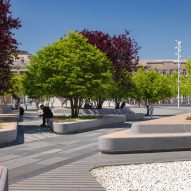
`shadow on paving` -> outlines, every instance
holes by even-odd
[[[25,138],[24,135],[27,134],[38,134],[46,132],[48,132],[52,133],[52,131],[50,127],[41,127],[38,125],[19,125],[18,128],[17,139],[14,141],[10,143],[8,143],[0,144],[0,148],[8,147],[10,146],[22,144],[25,142]]]

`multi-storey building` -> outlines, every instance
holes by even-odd
[[[25,72],[26,70],[26,66],[28,65],[31,58],[31,54],[30,54],[26,51],[17,51],[17,55],[14,59],[13,66],[12,64],[11,71],[14,73],[20,74]]]
[[[156,69],[159,73],[164,74],[168,74],[172,75],[173,73],[177,73],[178,71],[177,60],[140,60],[139,63],[139,65],[143,66],[147,69]],[[186,62],[185,60],[181,60],[180,65],[180,74],[186,75],[187,72],[185,66]]]

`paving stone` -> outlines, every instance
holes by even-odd
[[[88,132],[68,135],[61,135],[53,134],[50,129],[41,128],[37,125],[41,124],[41,119],[35,118],[35,114],[28,113],[26,119],[27,120],[20,124],[21,130],[19,131],[20,135],[20,144],[15,145],[13,144],[8,147],[0,148],[0,160],[11,167],[9,170],[9,191],[37,191],[41,190],[52,191],[60,191],[58,190],[67,191],[103,191],[104,189],[95,179],[89,172],[92,168],[104,165],[125,164],[166,161],[181,160],[190,160],[191,156],[191,151],[156,153],[125,154],[121,155],[112,155],[100,154],[100,153],[97,147],[97,140],[99,136],[123,129],[131,127],[131,122],[127,123],[123,126],[120,126]],[[178,113],[174,108],[167,109],[163,112],[163,108],[158,108],[159,113],[165,113],[170,114],[171,112]],[[180,112],[184,112],[182,108]]]

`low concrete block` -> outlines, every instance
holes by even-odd
[[[1,117],[6,121],[3,123],[2,124],[2,129],[0,129],[0,144],[7,143],[15,141],[17,137],[18,125],[18,115],[5,115],[7,114],[3,115],[1,113]],[[5,124],[8,123],[8,127],[5,127],[4,129],[3,125],[7,125]]]
[[[144,152],[159,151],[180,150],[186,150],[191,149],[191,133],[187,134],[183,133],[175,134],[162,134],[164,135],[158,134],[154,134],[132,135],[126,136],[115,133],[100,137],[99,140],[98,146],[100,150],[104,153],[119,153],[140,152]],[[129,131],[126,131],[125,134],[127,135]]]
[[[117,115],[125,115],[126,117],[126,121],[139,121],[144,119],[145,115],[146,114],[139,113],[135,113],[129,108],[125,109],[127,110],[118,109],[108,108],[104,108],[102,109],[81,109],[80,112],[82,115],[85,114],[93,114],[106,115],[110,114]]]
[[[72,133],[76,133],[88,130],[95,129],[106,126],[122,123],[124,123],[126,119],[124,115],[108,115],[110,116],[106,116],[103,118],[93,119],[89,120],[85,120],[77,122],[67,122],[63,123],[53,122],[53,123],[51,122],[49,123],[55,133],[63,134]]]
[[[149,152],[153,151],[186,150],[191,150],[191,122],[184,118],[188,115],[183,113],[183,115],[168,117],[161,119],[152,120],[143,122],[136,123],[132,125],[131,129],[117,132],[100,137],[99,136],[99,141],[98,145],[100,150],[105,153],[117,153],[124,152],[122,153],[128,152],[126,153],[133,152]]]
[[[8,191],[8,171],[7,167],[1,166],[0,169],[0,191]]]
[[[138,113],[127,113],[126,116],[126,121],[140,121],[144,119],[145,115],[146,114]]]
[[[177,124],[148,124],[136,123],[132,125],[131,132],[133,134],[145,134],[162,133],[162,134],[169,133],[191,133],[191,124],[188,123],[188,124],[181,123]]]

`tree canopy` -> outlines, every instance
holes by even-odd
[[[78,116],[78,112],[81,105],[83,99],[92,97],[96,95],[99,96],[107,95],[113,86],[112,73],[112,66],[110,62],[104,53],[100,52],[97,48],[88,43],[86,38],[82,35],[75,32],[71,32],[63,38],[49,45],[38,51],[36,55],[32,57],[30,64],[24,78],[24,86],[26,91],[29,96],[35,96],[34,93],[30,87],[34,87],[36,92],[36,96],[61,96],[69,98],[71,103],[72,111],[72,117]]]
[[[150,105],[155,103],[158,101],[168,98],[172,97],[174,94],[174,92],[172,88],[173,84],[173,80],[171,76],[169,75],[165,75],[157,74],[159,73],[155,70],[151,70],[147,71],[141,68],[133,75],[132,79],[133,85],[134,83],[133,93],[132,97],[143,104],[147,109],[147,113],[148,115]]]
[[[90,31],[86,29],[85,29],[80,32],[83,36],[87,38],[89,43],[95,46],[101,51],[106,54],[108,58],[112,63],[114,69],[113,72],[113,78],[116,83],[116,87],[113,92],[111,97],[115,99],[116,108],[119,108],[120,100],[121,102],[122,98],[127,96],[130,91],[131,85],[130,77],[132,72],[135,71],[138,64],[139,59],[138,52],[140,48],[137,44],[134,39],[130,38],[130,33],[126,30],[124,34],[110,36],[108,33],[105,33],[101,31]]]
[[[14,37],[14,33],[12,31],[13,29],[17,29],[21,26],[18,18],[13,18],[12,13],[10,9],[11,8],[10,1],[8,0],[0,0],[0,48],[0,95],[3,95],[9,88],[11,84],[10,80],[11,76],[11,72],[10,69],[11,65],[13,62],[13,56],[15,56],[18,43]]]

